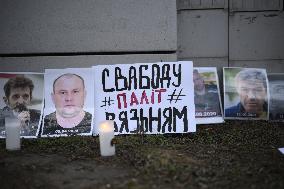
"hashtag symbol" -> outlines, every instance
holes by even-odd
[[[185,96],[187,95],[183,95],[181,94],[183,89],[182,88],[178,94],[176,94],[176,88],[173,93],[170,95],[168,95],[170,98],[166,100],[169,100],[171,104],[173,100],[176,104],[179,100],[183,100],[179,97]]]
[[[114,104],[114,100],[113,100],[109,97],[108,96],[108,100],[106,96],[105,99],[101,102],[104,103],[104,104],[99,107],[112,106],[110,105]]]

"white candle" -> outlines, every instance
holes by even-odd
[[[115,146],[110,144],[112,143],[111,142],[114,137],[114,121],[108,120],[101,123],[100,122],[99,129],[99,133],[100,147],[101,155],[104,156],[111,156],[115,155]]]
[[[6,149],[9,150],[18,150],[21,148],[20,141],[20,121],[18,118],[14,117],[5,117],[5,124],[6,142]]]

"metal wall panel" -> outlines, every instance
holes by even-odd
[[[180,11],[178,15],[178,57],[182,59],[182,58],[193,57],[228,57],[228,12],[221,9],[216,10],[204,10],[184,11]]]
[[[196,9],[209,9],[224,8],[228,8],[228,0],[177,0],[177,9],[179,10]]]
[[[257,11],[274,10],[282,10],[283,8],[283,0],[230,0],[230,11]]]
[[[256,60],[279,59],[284,59],[284,13],[269,11],[271,12],[248,12],[236,13],[229,18],[230,22],[229,49],[229,56],[231,60]]]
[[[229,65],[232,67],[239,67],[256,68],[265,68],[268,74],[269,73],[284,73],[284,61],[283,59],[281,60],[262,60],[252,61],[244,60],[230,61]]]
[[[230,14],[228,9],[220,10],[219,8],[225,7],[220,4],[214,7],[210,1],[194,0],[179,0],[177,5],[179,10],[178,19],[178,60],[193,60],[195,66],[217,66],[219,72],[221,67],[226,66],[257,67],[266,68],[268,72],[284,72],[284,12],[278,10],[283,10],[283,0],[230,0]],[[215,10],[210,9],[215,7]]]
[[[90,67],[95,65],[112,64],[135,63],[141,63],[167,61],[176,61],[177,59],[176,54],[135,54],[131,55],[114,55],[102,56],[98,55],[94,56],[95,55],[81,56],[53,56],[31,57],[10,57],[0,58],[0,71],[10,71],[25,72],[23,71],[32,72],[44,72],[45,69],[52,69],[69,68]]]
[[[129,51],[176,51],[176,1],[170,0],[100,0],[32,0],[16,1],[0,0],[0,54],[21,53],[37,53],[70,52],[106,52]]]
[[[185,61],[189,60],[193,61],[194,68],[195,67],[216,67],[219,75],[223,73],[222,72],[223,67],[227,67],[228,65],[228,58],[182,58],[184,59],[179,59],[180,61],[184,60]],[[219,79],[221,78],[223,77],[219,77]]]

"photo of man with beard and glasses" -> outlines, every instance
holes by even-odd
[[[50,94],[55,111],[49,114],[44,117],[44,125],[42,135],[67,135],[86,134],[91,133],[92,114],[89,112],[84,110],[84,106],[87,95],[87,91],[85,87],[85,83],[84,79],[79,74],[71,73],[66,73],[59,76],[53,81],[52,90]],[[48,105],[44,105],[47,107]]]
[[[261,119],[268,120],[268,82],[266,73],[265,69],[243,68],[224,68],[224,98],[225,114],[225,118],[240,119]]]
[[[43,97],[42,95],[43,91],[43,74],[15,74],[1,73],[1,82],[3,85],[3,80],[7,80],[3,87],[2,87],[4,92],[3,101],[5,105],[4,107],[0,109],[0,136],[5,138],[5,117],[14,117],[20,120],[20,135],[23,137],[32,138],[37,136],[40,124],[41,119],[41,113]],[[36,86],[31,78],[37,79]],[[37,88],[37,95],[33,94],[35,88]],[[31,107],[36,107],[37,103],[37,110]],[[38,96],[35,99],[34,96]]]

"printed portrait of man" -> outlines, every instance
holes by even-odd
[[[63,134],[72,135],[82,133],[89,133],[91,130],[92,114],[88,112],[83,109],[85,101],[87,94],[85,87],[85,83],[84,79],[80,76],[76,74],[72,73],[67,73],[62,75],[61,75],[54,80],[52,88],[51,98],[55,108],[55,111],[45,116],[44,120],[43,135],[50,135]]]
[[[269,119],[274,120],[284,120],[284,74],[270,74],[268,75],[270,94],[269,113]]]
[[[203,77],[199,72],[198,69],[194,69],[193,73],[194,91],[194,97],[195,107],[196,117],[213,117],[218,115],[222,117],[221,110],[219,96],[218,90],[219,91],[217,84],[215,84],[216,80],[216,77],[214,77],[214,83],[209,83],[205,84],[205,81]]]
[[[237,73],[234,79],[235,88],[240,101],[235,105],[231,107],[225,109],[225,117],[254,118],[267,119],[268,114],[267,91],[267,79],[266,74],[263,70],[257,69],[243,69]]]
[[[6,116],[18,118],[20,121],[20,136],[35,136],[36,138],[38,127],[39,129],[39,124],[41,116],[41,111],[39,110],[28,108],[31,104],[33,96],[33,91],[35,87],[33,81],[29,78],[22,75],[17,75],[14,77],[12,77],[5,83],[3,88],[4,92],[3,100],[6,106],[0,110],[0,134],[3,138],[5,135],[5,118]]]

